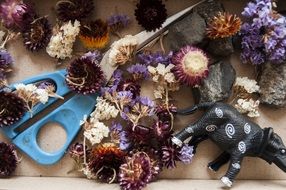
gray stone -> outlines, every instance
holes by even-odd
[[[278,107],[285,107],[286,105],[286,63],[280,64],[273,64],[267,63],[264,67],[261,73],[261,75],[258,83],[260,86],[261,91],[260,94],[260,101],[263,103],[271,105]]]
[[[218,63],[210,66],[209,74],[208,78],[203,81],[202,85],[198,88],[200,99],[200,103],[207,102],[213,102],[226,100],[231,94],[231,90],[236,78],[236,74],[235,70],[229,62],[222,62],[222,61]]]
[[[177,50],[186,45],[195,45],[199,43],[204,39],[206,28],[206,23],[204,19],[199,15],[196,13],[190,13],[190,14],[180,21],[176,23],[169,28],[169,32],[166,38],[168,38],[166,40],[168,44],[170,49],[175,50]]]
[[[210,40],[209,45],[208,43],[207,51],[213,55],[216,56],[227,56],[233,53],[234,51],[233,43],[232,42],[232,38],[217,38],[219,39]]]
[[[193,9],[193,11],[198,13],[201,16],[207,21],[208,19],[212,18],[218,14],[218,12],[224,12],[224,8],[222,3],[221,3],[216,0],[209,0],[197,6]]]

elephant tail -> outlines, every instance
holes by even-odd
[[[181,110],[178,110],[177,113],[179,115],[188,115],[192,114],[198,110],[204,110],[208,108],[213,106],[216,103],[214,102],[207,102],[199,104],[192,106],[192,107]]]

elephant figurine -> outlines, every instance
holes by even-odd
[[[194,150],[200,142],[209,138],[223,150],[222,154],[208,165],[211,170],[216,171],[225,164],[230,161],[229,167],[226,174],[220,179],[226,186],[231,187],[235,178],[239,172],[244,157],[248,156],[261,158],[270,164],[273,163],[275,164],[286,173],[286,148],[282,140],[278,134],[274,133],[272,128],[266,128],[262,129],[259,125],[251,121],[236,110],[233,106],[219,102],[214,103],[204,103],[196,105],[186,110],[178,111],[178,114],[183,115],[188,115],[198,110],[205,110],[204,114],[198,121],[189,125],[184,129],[172,137],[172,142],[180,147],[187,138],[192,137],[189,143],[194,146]]]

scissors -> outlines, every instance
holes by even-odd
[[[20,149],[38,163],[44,165],[50,165],[54,164],[60,160],[73,140],[81,128],[80,121],[85,115],[89,115],[94,110],[98,94],[86,95],[77,94],[71,91],[66,84],[65,81],[66,70],[62,70],[51,73],[37,76],[20,82],[24,84],[34,84],[43,81],[51,81],[56,87],[55,93],[65,98],[69,95],[69,99],[65,101],[54,98],[50,98],[46,104],[37,104],[34,108],[34,118],[35,122],[31,124],[28,123],[32,120],[29,113],[26,113],[20,121],[11,126],[2,128],[1,131]],[[58,123],[63,127],[67,135],[67,138],[65,143],[61,149],[51,153],[50,152],[46,152],[40,148],[37,141],[38,131],[49,122]],[[168,18],[162,26],[161,28],[153,32],[143,31],[137,34],[138,44],[137,52],[140,52],[142,49],[155,40],[162,34],[167,31],[169,26],[173,24],[180,19],[190,13],[193,8],[206,0],[203,0],[191,6]],[[104,55],[100,63],[100,65],[106,76],[107,80],[111,78],[113,73],[117,68],[117,66],[112,66],[108,61],[108,57],[110,50],[108,50]],[[55,104],[61,104],[59,106],[40,119],[35,119],[43,112]],[[22,131],[23,125],[26,125],[26,129]],[[14,85],[11,85],[11,89],[14,90]]]

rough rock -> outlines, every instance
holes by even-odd
[[[217,38],[219,39],[210,40],[209,45],[208,43],[207,51],[213,55],[216,56],[222,56],[224,57],[229,55],[233,53],[234,51],[233,43],[232,42],[232,38]]]
[[[226,100],[231,94],[231,90],[236,78],[236,74],[235,70],[229,62],[223,62],[221,61],[218,63],[210,66],[209,74],[208,78],[205,79],[200,87],[198,87],[199,94],[200,98],[200,103],[207,102],[213,102]]]
[[[177,50],[186,45],[195,45],[203,41],[205,35],[206,27],[206,23],[204,19],[199,15],[196,13],[190,13],[190,14],[180,21],[176,23],[169,28],[169,32],[166,38],[168,38],[166,40],[171,50]]]
[[[267,63],[264,67],[261,73],[261,75],[258,83],[260,86],[261,91],[260,94],[260,101],[263,103],[271,105],[278,107],[285,107],[286,105],[286,63],[280,64],[273,64]]]
[[[195,12],[196,12],[206,20],[206,21],[211,18],[217,15],[218,12],[224,12],[225,8],[224,10],[223,4],[219,2],[216,0],[209,0],[197,6],[192,10]]]

